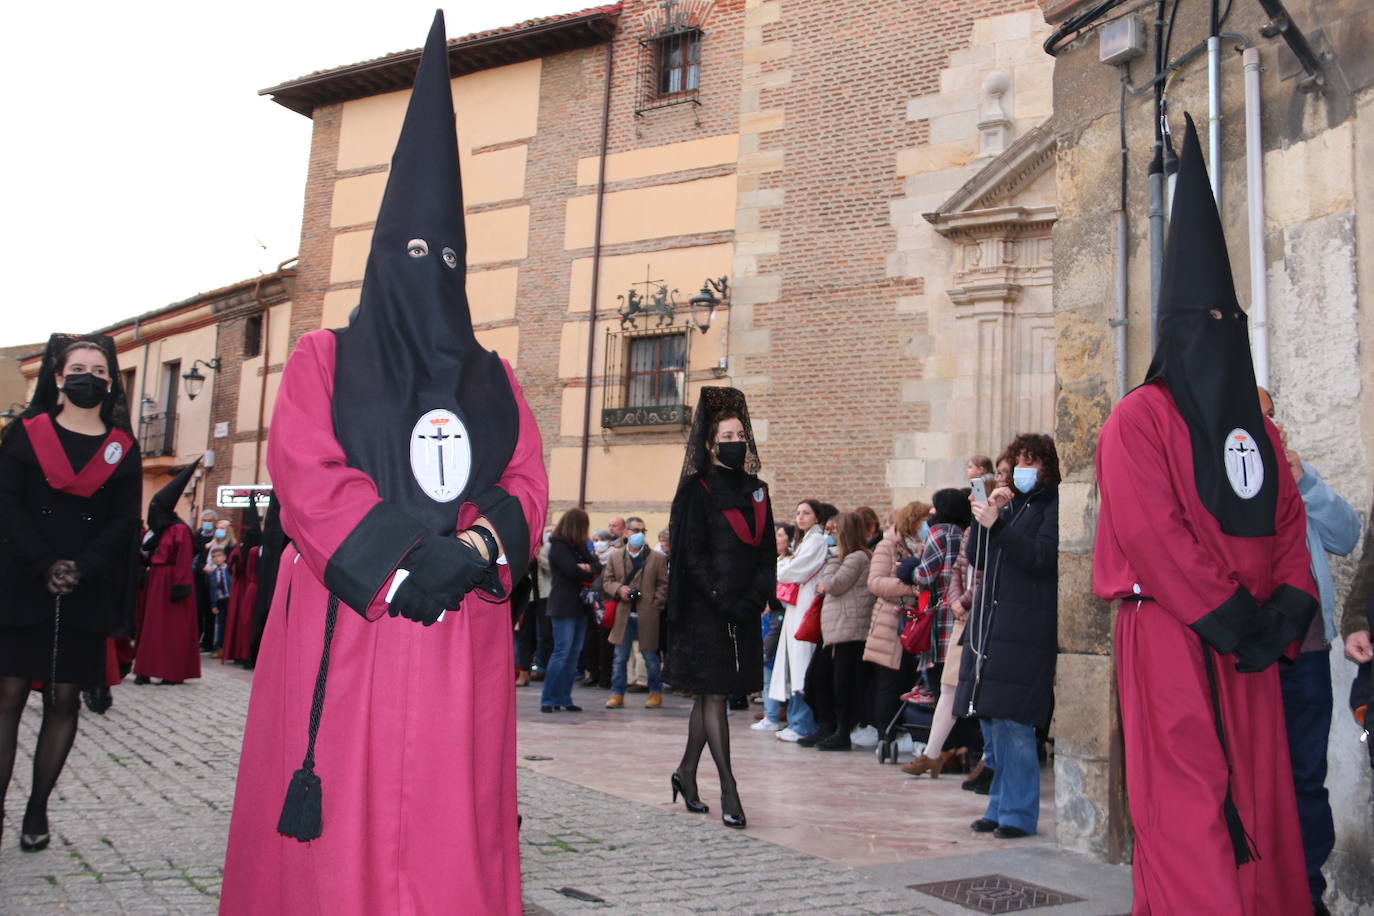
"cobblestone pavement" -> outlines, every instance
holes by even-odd
[[[117,914],[211,913],[215,912],[242,727],[250,686],[248,673],[206,660],[204,679],[177,686],[134,686],[129,682],[115,689],[115,705],[105,717],[84,714],[73,752],[50,806],[53,845],[41,853],[23,854],[17,848],[18,822],[29,785],[28,765],[41,717],[35,694],[22,721],[15,777],[7,796],[8,819],[0,856],[0,914]],[[912,892],[882,887],[856,870],[720,827],[716,816],[697,818],[622,799],[528,770],[521,770],[522,847],[528,913],[776,913],[814,911],[849,913],[925,913]]]

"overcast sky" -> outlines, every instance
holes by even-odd
[[[39,341],[54,331],[87,331],[269,271],[297,253],[311,122],[256,92],[305,74],[422,46],[436,0],[272,0],[247,0],[225,5],[149,0],[119,3],[76,0],[65,4],[17,3],[8,5],[0,45],[5,104],[0,242],[4,279],[0,300],[0,347]],[[596,5],[592,0],[448,0],[445,10],[449,38]]]

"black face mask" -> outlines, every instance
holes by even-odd
[[[722,465],[737,470],[742,468],[746,460],[747,444],[741,441],[734,442],[722,442],[717,444],[717,456]]]
[[[95,407],[100,404],[108,392],[108,384],[104,379],[100,379],[89,373],[77,373],[65,376],[62,392],[74,406],[85,409]]]

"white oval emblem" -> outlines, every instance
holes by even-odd
[[[118,464],[122,457],[124,452],[122,444],[118,442],[111,442],[106,447],[103,454],[103,459],[107,464],[112,465]]]
[[[1243,499],[1253,498],[1260,490],[1264,481],[1264,468],[1260,452],[1253,437],[1245,430],[1237,428],[1230,432],[1225,441],[1223,459],[1229,482],[1236,494]]]
[[[453,500],[466,488],[471,468],[471,447],[466,427],[452,411],[436,409],[424,414],[415,424],[410,445],[410,456],[413,475],[425,494],[437,502],[447,502]]]
[[[765,496],[765,492],[763,488],[758,488],[752,493],[753,500],[757,503],[763,503]]]

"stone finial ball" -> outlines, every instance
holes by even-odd
[[[983,90],[989,96],[997,97],[1005,94],[1011,87],[1011,76],[1004,70],[993,70],[987,76],[983,84]]]

